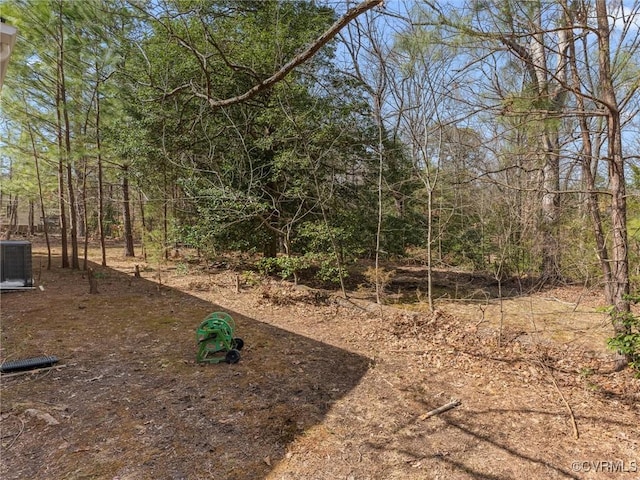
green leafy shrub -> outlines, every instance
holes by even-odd
[[[324,256],[324,258],[320,261],[319,268],[316,274],[316,277],[323,282],[340,283],[341,278],[345,280],[348,276],[348,273],[344,267],[340,268],[334,258],[332,258],[329,256]]]
[[[263,258],[259,261],[257,266],[259,271],[265,275],[279,275],[282,279],[287,279],[291,277],[297,278],[298,274],[311,266],[310,258],[306,256],[281,256],[277,257],[267,257]]]
[[[175,267],[176,269],[176,274],[181,275],[188,275],[189,273],[189,265],[186,263],[182,262],[178,262]]]
[[[625,331],[616,335],[608,340],[608,347],[626,356],[630,359],[630,365],[637,373],[640,377],[640,318],[632,313],[623,313],[618,316],[617,320],[625,327]],[[640,300],[640,296],[629,297],[635,304]]]

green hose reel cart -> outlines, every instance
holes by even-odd
[[[224,312],[213,312],[206,318],[201,323],[196,331],[196,336],[198,344],[197,363],[219,363],[224,361],[229,364],[237,363],[240,359],[240,351],[244,344],[243,339],[234,337],[235,329],[235,323],[232,317],[228,314]]]

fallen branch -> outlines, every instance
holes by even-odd
[[[25,424],[23,420],[18,417],[14,415],[10,415],[13,417],[17,419],[20,423],[20,428],[18,433],[16,434],[7,435],[2,437],[3,438],[10,436],[15,436],[7,446],[3,446],[3,449],[5,452],[9,450],[14,444],[23,432],[25,427]]]
[[[442,406],[428,412],[420,416],[418,420],[424,420],[431,417],[447,411],[452,409],[460,405],[462,401],[455,399],[450,402]]]
[[[552,372],[542,360],[538,359],[537,361],[541,367],[549,376],[556,390],[564,404],[570,416],[573,432],[574,439],[579,439],[579,433],[576,420],[573,412],[571,407],[560,389],[554,377]],[[538,331],[533,316],[533,312],[532,301],[530,304],[531,320],[536,336],[538,335]]]
[[[555,388],[566,408],[570,416],[573,432],[574,439],[579,439],[579,433],[576,420],[573,412],[571,407],[563,394],[559,388],[555,379],[551,371],[540,361],[539,362],[544,370],[550,377]]]
[[[422,354],[422,355],[430,353],[435,350],[420,349],[422,350],[399,349],[395,349],[397,350],[390,350],[388,351],[392,353],[407,354],[415,354],[417,355]]]
[[[344,307],[348,308],[355,309],[366,312],[367,310],[368,309],[364,308],[359,305],[348,299],[343,298],[340,296],[334,295],[336,296],[332,296],[333,301],[338,305]]]

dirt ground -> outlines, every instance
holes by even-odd
[[[640,381],[627,371],[612,374],[612,356],[603,345],[610,332],[598,292],[571,286],[503,299],[438,300],[436,313],[430,314],[421,304],[379,307],[368,301],[366,292],[354,292],[349,302],[330,292],[313,290],[226,269],[221,263],[204,267],[179,258],[160,268],[120,256],[120,248],[109,251],[109,269],[95,265],[99,293],[91,295],[85,272],[59,268],[59,257],[48,272],[43,249],[34,245],[34,273],[39,289],[1,295],[1,361],[53,354],[61,360],[54,369],[1,376],[1,478],[6,479],[349,479],[640,479]],[[213,311],[229,312],[245,345],[238,364],[197,364],[195,329]],[[423,274],[419,267],[399,269],[393,289]],[[461,404],[437,415],[428,413],[454,400]],[[466,287],[484,288],[466,277]],[[140,266],[142,278],[134,278],[135,264]],[[98,251],[91,250],[91,259],[99,260]]]

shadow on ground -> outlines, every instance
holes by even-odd
[[[5,479],[37,478],[42,479],[178,479],[182,478],[251,479],[265,478],[276,463],[286,455],[288,444],[322,421],[334,404],[358,384],[369,368],[369,358],[286,331],[156,283],[97,266],[99,295],[90,295],[85,273],[54,267],[50,272],[41,268],[43,260],[34,255],[34,276],[44,290],[2,294],[2,361],[45,355],[57,355],[61,360],[59,369],[2,378],[2,462],[0,476]],[[196,365],[195,328],[211,311],[227,311],[235,320],[238,335],[246,343],[239,364]]]

